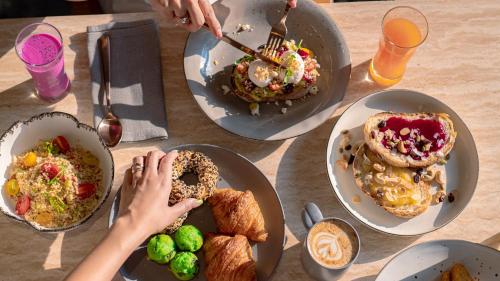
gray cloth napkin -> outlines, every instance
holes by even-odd
[[[91,72],[91,89],[94,108],[94,123],[96,128],[104,115],[104,90],[100,85],[101,77],[100,56],[97,41],[103,33],[108,33],[110,37],[111,57],[110,77],[111,83],[111,100],[113,107],[113,111],[120,119],[123,126],[122,142],[130,142],[154,139],[164,139],[168,138],[162,79],[161,62],[159,41],[156,23],[152,19],[133,22],[114,22],[107,24],[87,27],[89,60]]]

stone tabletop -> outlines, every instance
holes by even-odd
[[[110,199],[114,195],[121,182],[123,172],[129,166],[132,157],[154,149],[163,149],[185,143],[209,143],[229,148],[249,158],[262,170],[277,190],[282,201],[287,223],[288,242],[282,259],[273,280],[310,280],[302,268],[300,261],[301,242],[306,234],[299,217],[302,206],[309,201],[316,202],[327,216],[335,216],[348,220],[359,230],[362,242],[362,251],[356,264],[348,272],[342,280],[373,280],[382,267],[398,252],[412,245],[433,239],[459,239],[499,245],[500,219],[498,208],[500,198],[500,1],[471,0],[441,1],[424,1],[368,2],[328,4],[321,5],[332,17],[343,32],[351,53],[352,63],[352,77],[343,104],[325,124],[305,135],[284,141],[262,142],[245,139],[226,132],[208,119],[195,104],[183,75],[183,49],[188,33],[162,24],[160,28],[164,83],[170,137],[168,141],[121,145],[112,150],[116,166],[115,184]],[[381,89],[367,79],[368,62],[377,49],[381,18],[389,8],[402,4],[409,4],[421,10],[428,18],[430,29],[429,37],[410,62],[404,79],[394,87],[416,90],[436,97],[454,109],[470,128],[477,145],[480,162],[479,182],[474,197],[463,213],[451,223],[439,230],[422,236],[406,238],[384,235],[365,227],[347,213],[338,202],[330,186],[325,166],[327,141],[332,128],[339,116],[353,101]],[[23,120],[41,112],[59,110],[75,115],[83,122],[93,124],[85,27],[115,21],[128,21],[152,17],[152,14],[117,14],[0,20],[0,132],[18,120]],[[64,234],[39,234],[0,215],[0,281],[15,280],[60,280],[94,247],[107,231],[107,219],[112,200],[108,200],[92,221],[80,230]],[[31,78],[17,57],[13,48],[16,35],[27,24],[40,21],[49,22],[59,28],[63,36],[66,70],[72,82],[71,94],[57,104],[46,104],[34,97]]]

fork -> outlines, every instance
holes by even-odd
[[[275,60],[277,52],[277,50],[283,43],[285,37],[287,33],[287,28],[285,24],[288,12],[291,8],[289,4],[287,3],[285,8],[284,13],[280,21],[272,26],[272,28],[267,41],[265,49],[263,50],[263,54]]]

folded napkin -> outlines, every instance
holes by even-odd
[[[160,48],[157,27],[153,19],[133,22],[117,22],[96,26],[87,26],[88,42],[88,50],[91,73],[91,90],[94,107],[94,123],[96,128],[106,112],[103,105],[105,104],[104,90],[101,86],[101,75],[100,56],[97,41],[104,32],[110,35],[111,60],[110,74],[111,86],[111,100],[113,107],[113,111],[120,119],[123,126],[122,142],[130,142],[154,139],[164,139],[168,138],[162,79]]]

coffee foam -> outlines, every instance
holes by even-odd
[[[317,224],[311,229],[308,235],[308,249],[313,259],[321,265],[328,268],[336,268],[341,267],[347,264],[351,261],[353,254],[353,247],[351,238],[348,235],[343,229],[332,222],[326,221]]]

